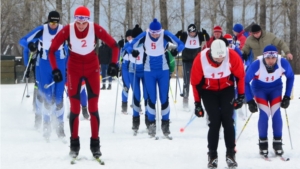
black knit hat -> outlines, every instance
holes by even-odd
[[[125,37],[132,36],[132,30],[130,29],[126,31]]]
[[[138,26],[140,25],[136,24],[132,31],[132,37],[134,38],[138,36],[139,34],[143,32],[143,30]]]
[[[261,31],[261,27],[257,24],[254,24],[251,28],[251,32],[257,32]]]
[[[59,23],[60,19],[60,14],[56,11],[51,11],[48,15],[48,22],[55,22]]]
[[[190,24],[188,27],[188,32],[197,32],[197,29],[195,24]]]

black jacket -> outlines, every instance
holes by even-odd
[[[108,45],[101,43],[103,44],[99,47],[98,58],[100,63],[98,64],[110,64],[112,59],[112,52],[111,48],[107,46]]]

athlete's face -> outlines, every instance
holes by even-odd
[[[160,36],[160,34],[152,33],[150,33],[150,36],[155,39],[159,38]]]
[[[259,32],[252,32],[252,34],[256,39],[260,38],[261,34],[261,31],[257,31]]]
[[[213,58],[214,61],[218,63],[222,63],[224,59],[224,57],[220,58]]]
[[[48,24],[51,29],[53,30],[57,28],[58,27],[58,23],[56,22],[49,22],[49,24]]]
[[[196,32],[189,32],[189,36],[191,37],[195,37],[196,36]]]
[[[222,33],[220,32],[214,32],[213,35],[216,39],[219,39],[221,37]]]
[[[266,57],[264,58],[267,65],[270,66],[274,66],[277,61],[277,57]]]
[[[88,22],[75,22],[76,27],[77,27],[80,32],[84,31],[88,25]]]

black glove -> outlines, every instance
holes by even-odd
[[[197,117],[204,117],[204,111],[200,102],[195,102],[195,112],[194,112]]]
[[[203,28],[202,27],[202,32],[205,36],[207,33],[207,31]]]
[[[118,44],[119,48],[123,48],[124,46],[124,39],[120,39],[122,40],[118,41]]]
[[[28,45],[28,47],[31,52],[35,52],[37,49],[36,45],[34,44],[36,43],[30,42]]]
[[[179,38],[180,38],[182,34],[182,32],[184,31],[180,30],[174,35]]]
[[[248,54],[244,53],[242,55],[244,61],[245,59],[245,62],[248,58]]]
[[[140,54],[138,50],[133,50],[132,53],[131,53],[134,58],[137,58],[139,55]]]
[[[234,101],[234,109],[238,109],[242,107],[244,102],[245,95],[243,94],[239,94],[238,96]]]
[[[108,67],[107,74],[112,77],[115,76],[119,77],[118,76],[118,71],[119,73],[118,69],[119,71],[117,64],[114,63],[110,63]]]
[[[63,79],[63,77],[60,70],[58,69],[54,69],[52,72],[52,76],[54,81],[57,83],[57,82],[61,82]]]
[[[285,109],[288,108],[288,107],[290,103],[290,97],[286,96],[284,96],[281,102],[281,105],[280,106]]]
[[[29,78],[30,72],[29,68],[28,68],[25,74],[25,77],[28,78]]]
[[[178,53],[177,49],[173,49],[169,52],[173,55],[172,56],[176,57],[178,54]]]
[[[257,112],[258,110],[256,102],[252,99],[253,100],[251,100],[247,102],[248,106],[250,112],[253,113]]]

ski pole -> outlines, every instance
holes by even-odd
[[[28,78],[26,78],[26,84],[27,88],[26,86],[27,90],[27,94],[26,97],[29,98],[30,97],[29,93],[28,84]]]
[[[28,84],[26,83],[23,94],[21,102],[22,103],[24,98],[25,92],[28,87]]]
[[[115,130],[115,123],[116,117],[117,105],[118,95],[119,85],[117,85],[116,99],[115,104],[114,121],[113,119],[113,134]],[[117,78],[118,84],[120,84],[119,76]],[[119,63],[119,68],[120,66],[120,61]],[[119,74],[119,72],[117,73]]]
[[[286,109],[285,108],[286,121],[288,129],[290,142],[291,146],[291,149],[293,149],[291,137],[290,131],[288,118]]]
[[[46,89],[47,89],[55,83],[55,81],[53,81],[49,84],[45,84],[44,87]]]
[[[246,126],[250,119],[253,113],[251,113],[249,117],[245,123],[241,131],[236,140],[236,142],[237,142],[241,135]]]
[[[180,128],[180,132],[184,132],[187,127],[192,123],[197,116],[195,115],[194,117],[190,118],[190,119],[186,125],[182,128]]]
[[[33,53],[31,52],[28,62],[26,68],[24,72],[23,78],[22,78],[21,82],[24,82],[24,79],[27,72],[28,68],[30,64]]]

